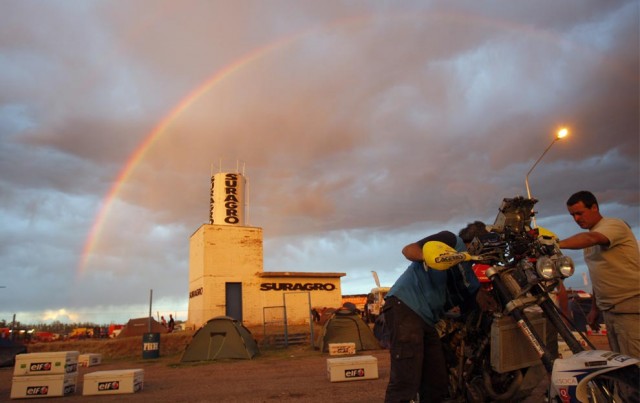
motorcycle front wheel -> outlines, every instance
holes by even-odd
[[[640,367],[636,365],[626,367],[600,375],[593,379],[588,385],[588,397],[590,403],[640,403]]]

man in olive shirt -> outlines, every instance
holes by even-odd
[[[593,326],[598,314],[598,310],[602,311],[607,330],[608,341],[612,350],[633,357],[640,358],[640,256],[638,242],[628,224],[619,219],[604,217],[600,214],[597,200],[591,192],[581,191],[572,195],[567,202],[568,211],[580,227],[589,231],[576,234],[559,242],[560,249],[583,249],[585,261],[588,267],[593,287],[593,305],[587,321]]]

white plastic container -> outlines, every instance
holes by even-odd
[[[352,342],[345,343],[328,343],[329,351],[329,356],[350,355],[356,355],[356,344]]]
[[[15,355],[14,376],[40,375],[68,374],[77,372],[79,351],[64,351],[62,352],[46,352],[22,354]]]
[[[101,363],[101,359],[102,355],[101,354],[93,353],[88,353],[84,354],[80,354],[78,360],[78,364],[83,367],[88,367],[98,365]]]
[[[85,374],[83,380],[83,395],[96,395],[123,394],[134,393],[143,390],[144,378],[144,369],[127,369],[121,370],[99,371]]]
[[[77,380],[77,372],[72,373],[49,375],[17,376],[13,377],[10,397],[13,399],[26,398],[59,397],[69,395],[75,393]]]
[[[378,378],[378,367],[377,358],[370,356],[351,356],[353,357],[335,358],[327,359],[327,374],[330,381],[336,382],[362,380]]]

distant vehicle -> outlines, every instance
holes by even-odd
[[[374,323],[377,317],[379,316],[383,306],[384,306],[384,298],[390,290],[390,287],[382,287],[376,272],[372,271],[376,287],[371,289],[371,290],[367,297],[367,301],[365,305],[365,320],[369,323]]]
[[[110,324],[108,330],[107,329],[108,337],[110,338],[114,338],[118,336],[122,330],[124,326],[125,325],[119,324]]]
[[[33,340],[34,341],[47,342],[51,342],[57,339],[55,334],[51,332],[40,331],[35,333]]]
[[[75,328],[69,333],[68,337],[71,339],[82,339],[89,338],[93,337],[93,329],[91,328],[87,328],[83,327],[81,328]]]

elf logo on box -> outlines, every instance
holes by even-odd
[[[365,372],[364,368],[359,368],[357,369],[349,369],[345,370],[345,378],[352,378],[363,377],[365,376]]]
[[[26,390],[26,395],[28,396],[32,396],[47,395],[48,393],[48,386],[28,386]]]
[[[46,371],[50,371],[52,366],[51,367],[51,362],[43,362],[39,363],[31,363],[30,367],[30,371],[35,372]]]
[[[119,382],[117,381],[111,381],[107,382],[102,382],[98,383],[98,391],[118,390],[119,390]]]

